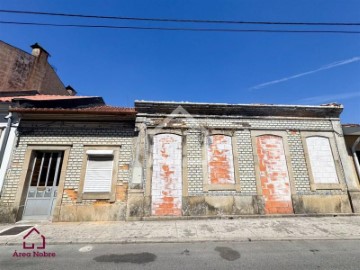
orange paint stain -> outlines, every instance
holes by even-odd
[[[157,140],[154,145],[154,150],[158,151],[157,159],[154,159],[154,164],[158,170],[153,176],[153,186],[155,186],[156,195],[153,195],[152,200],[152,214],[161,216],[172,215],[181,215],[181,192],[181,167],[180,162],[175,159],[181,158],[181,141],[177,135],[167,134],[156,135]]]
[[[286,214],[293,213],[293,209],[292,205],[288,171],[281,137],[267,135],[258,137],[256,142],[257,146],[257,151],[259,162],[260,177],[262,192],[265,202],[265,214]]]
[[[233,160],[232,151],[231,138],[227,136],[221,135],[214,135],[210,137],[211,142],[208,147],[209,182],[211,184],[234,184],[233,165]]]

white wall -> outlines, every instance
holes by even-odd
[[[8,139],[6,143],[6,146],[0,170],[0,193],[1,193],[4,182],[4,180],[11,156],[16,137],[16,133],[17,125],[13,125],[11,128]],[[2,145],[4,138],[5,134],[5,130],[6,124],[0,123],[0,128],[4,127],[4,128],[1,134],[0,145]]]

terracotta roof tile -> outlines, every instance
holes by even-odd
[[[26,108],[14,107],[9,110],[13,112],[24,113],[51,113],[58,114],[56,113],[69,114],[77,113],[82,114],[106,114],[129,115],[135,115],[137,111],[133,108],[123,107],[119,107],[104,105],[100,106],[98,106],[83,108],[76,108],[72,109],[66,108],[67,109],[61,108]]]
[[[24,96],[16,96],[0,97],[0,102],[10,102],[18,100],[29,100],[33,101],[50,100],[57,100],[76,99],[88,98],[92,98],[95,96],[72,96],[56,95],[52,95],[38,94],[40,95]]]

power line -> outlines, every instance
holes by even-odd
[[[0,10],[0,13],[24,14],[33,15],[57,16],[68,17],[88,18],[103,19],[125,20],[136,21],[144,21],[165,22],[188,23],[200,23],[223,24],[245,24],[268,25],[291,25],[293,26],[298,25],[321,26],[360,26],[360,22],[290,22],[268,21],[247,21],[225,20],[210,20],[188,19],[179,19],[157,18],[128,17],[116,16],[106,16],[96,15],[76,14],[62,13],[46,12],[28,11],[16,10]]]
[[[284,30],[274,29],[270,30],[266,29],[242,29],[220,28],[186,28],[164,27],[149,27],[127,26],[103,25],[95,25],[73,24],[65,24],[43,23],[30,22],[8,21],[0,21],[0,24],[24,25],[31,26],[40,26],[63,27],[90,28],[120,29],[137,30],[149,30],[172,31],[183,31],[206,32],[249,32],[272,33],[308,33],[331,34],[360,34],[360,31],[333,30]]]

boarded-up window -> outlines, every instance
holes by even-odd
[[[308,152],[314,183],[323,184],[330,184],[335,183],[335,184],[339,183],[334,160],[331,149],[330,143],[328,138],[315,136],[306,138],[306,141]]]
[[[208,184],[235,184],[233,154],[231,137],[223,135],[213,135],[208,138],[209,140],[207,146],[208,168]]]
[[[282,137],[271,135],[263,135],[256,138],[257,153],[259,165],[259,173],[262,192],[265,202],[265,212],[268,214],[289,214],[293,212],[291,197],[290,183],[288,170],[283,141]]]
[[[113,155],[100,156],[94,155],[89,155],[87,165],[83,191],[84,193],[89,192],[111,192],[112,175],[113,169]]]
[[[159,134],[154,136],[153,153],[152,189],[152,215],[163,216],[179,216],[182,212],[182,137],[174,134]]]

